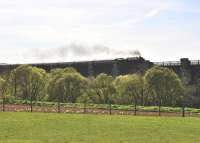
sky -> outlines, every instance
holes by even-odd
[[[24,63],[47,62],[61,62],[87,60],[112,59],[117,58],[135,56],[140,52],[142,57],[148,60],[156,62],[159,61],[176,61],[182,58],[188,58],[194,60],[200,59],[200,0],[109,0],[0,0],[0,63]]]

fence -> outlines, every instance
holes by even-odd
[[[155,65],[162,66],[180,66],[181,64],[181,62],[179,61],[168,61],[164,62],[154,62]]]
[[[1,102],[0,106],[0,110],[4,112],[38,112],[59,113],[69,113],[90,114],[98,114],[119,115],[128,115],[149,116],[183,116],[181,117],[189,116],[193,116],[200,117],[200,109],[191,108],[173,107],[161,107],[161,109],[158,108],[160,107],[154,106],[137,106],[136,110],[134,105],[124,105],[108,104],[104,104],[74,103],[66,103],[46,102],[33,102],[31,107],[31,103],[28,101],[18,101],[13,103],[7,102]]]
[[[162,62],[152,62],[156,65],[161,66],[180,66],[181,64],[181,62],[179,61],[166,61]],[[200,60],[191,60],[190,63],[192,65],[200,65]]]

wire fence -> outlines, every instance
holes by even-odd
[[[169,116],[196,117],[200,117],[200,109],[194,108],[190,108],[184,107],[186,108],[180,107],[162,107],[161,106],[160,111],[158,106],[137,106],[137,108],[136,109],[134,105],[127,105],[107,104],[102,104],[82,103],[66,103],[46,102],[33,102],[32,105],[29,101],[21,102],[18,101],[14,103],[5,102],[1,102],[0,107],[0,111],[5,112],[31,112],[62,113],[85,114],[89,114],[118,115],[123,115],[154,116]]]

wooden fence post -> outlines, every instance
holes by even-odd
[[[32,98],[31,100],[31,104],[30,102],[31,106],[31,112],[33,112],[33,107]]]
[[[137,113],[137,106],[138,105],[134,104],[134,113],[135,117]]]
[[[109,113],[111,116],[112,112],[112,105],[113,104],[109,103]]]
[[[161,106],[159,104],[159,108],[158,113],[160,117],[161,115]]]
[[[58,106],[57,109],[58,107],[57,112],[60,113],[60,102],[58,102]]]
[[[183,105],[182,110],[182,117],[185,117],[185,107]]]
[[[86,102],[84,102],[84,114],[86,114]]]
[[[4,113],[5,111],[5,98],[3,96],[2,105],[3,109],[2,109]]]

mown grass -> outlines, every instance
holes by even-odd
[[[47,113],[22,113],[24,112],[16,113],[9,112],[5,113],[0,113],[0,142],[11,143],[69,143],[137,143],[200,143],[200,118],[192,118],[170,117],[146,117],[124,116],[117,116],[95,115],[82,115]]]

